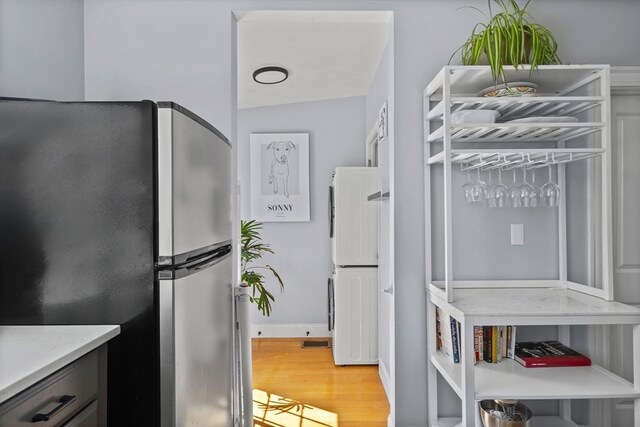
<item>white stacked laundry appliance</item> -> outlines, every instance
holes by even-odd
[[[378,192],[377,167],[340,167],[335,170],[329,192],[330,237],[331,241],[333,270],[328,282],[328,327],[332,334],[332,345],[335,365],[378,364],[378,204],[368,200],[368,196]]]

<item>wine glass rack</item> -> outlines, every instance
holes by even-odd
[[[455,286],[469,286],[469,280],[463,284],[453,278],[454,249],[452,222],[452,165],[462,164],[463,170],[476,169],[484,170],[525,168],[530,169],[551,166],[557,167],[558,182],[564,198],[565,164],[595,158],[600,163],[602,211],[601,241],[604,246],[601,263],[603,271],[602,287],[597,288],[568,280],[567,273],[566,210],[562,201],[558,209],[559,276],[553,285],[578,290],[608,300],[613,299],[610,251],[611,232],[610,191],[611,179],[610,175],[609,72],[608,66],[590,65],[551,65],[539,67],[534,73],[527,69],[506,69],[506,81],[533,81],[540,90],[539,96],[480,97],[476,94],[492,82],[489,68],[485,66],[448,66],[443,68],[424,91],[424,105],[425,189],[431,189],[429,167],[439,164],[443,165],[444,229],[444,281],[440,288],[446,295],[446,301],[453,302]],[[499,111],[500,115],[495,123],[453,123],[452,114],[459,110],[474,110],[491,109]],[[503,286],[549,286],[549,280],[528,280],[524,283],[510,281]],[[429,217],[431,191],[425,190],[425,213]],[[426,220],[427,237],[429,239],[431,222]],[[574,122],[557,122],[570,115]],[[426,272],[430,284],[431,270]],[[582,143],[587,140],[595,142]]]
[[[492,82],[490,68],[485,66],[445,66],[423,91],[425,189],[425,253],[427,301],[428,387],[429,427],[481,427],[477,403],[483,399],[560,399],[558,416],[534,417],[531,425],[550,427],[577,427],[571,416],[571,399],[634,399],[634,425],[640,426],[640,309],[613,301],[611,194],[611,177],[609,65],[547,65],[536,70],[505,68],[506,81],[516,82],[529,81],[538,85],[540,96],[487,98],[476,95]],[[557,208],[557,236],[558,254],[557,280],[456,280],[453,269],[456,243],[453,239],[454,210],[452,176],[453,171],[487,171],[555,167],[561,199]],[[526,369],[510,358],[496,364],[474,361],[474,327],[485,325],[557,325],[557,340],[570,345],[570,325],[614,325],[632,325],[634,356],[633,383],[597,365],[577,368],[546,368]],[[597,287],[568,280],[566,168],[570,163],[588,160],[588,184],[599,187],[599,206],[591,205],[599,222],[597,261],[601,268],[601,285]],[[453,363],[436,345],[436,307],[459,322],[460,363]],[[434,280],[433,275],[432,218],[433,198],[438,198],[436,221],[443,221],[443,236],[444,280]],[[444,379],[461,399],[462,417],[441,417],[438,413],[438,374]],[[459,110],[497,110],[500,114],[496,123],[452,123],[452,114]],[[558,116],[580,117],[577,122],[558,122]],[[436,184],[442,171],[442,187]]]

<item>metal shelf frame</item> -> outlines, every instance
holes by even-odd
[[[510,81],[537,80],[553,90],[553,96],[482,98],[470,96],[466,92],[479,90],[491,80],[489,68],[485,66],[445,66],[425,89],[423,114],[424,122],[425,205],[425,242],[431,242],[431,179],[429,169],[432,164],[443,164],[445,286],[446,300],[452,303],[455,284],[453,273],[454,261],[452,211],[452,173],[454,165],[462,164],[463,170],[479,168],[483,170],[498,168],[537,168],[551,165],[557,168],[558,184],[561,189],[561,200],[558,208],[559,282],[567,288],[574,288],[610,301],[613,297],[611,197],[610,114],[609,65],[555,65],[541,67],[530,76],[528,69],[507,69],[507,76]],[[565,203],[565,164],[595,157],[600,167],[602,251],[602,289],[570,283],[567,278],[567,223]],[[498,106],[506,116],[528,112],[540,115],[567,114],[567,109],[573,113],[597,108],[600,121],[569,123],[507,123],[451,124],[451,113],[462,105],[466,107],[489,108]],[[596,148],[566,148],[566,141],[587,135],[593,133],[598,143]],[[513,143],[509,149],[495,149],[457,148],[467,142],[480,143],[490,142]],[[425,250],[427,282],[431,282],[431,247],[428,243]],[[539,149],[527,143],[552,142],[556,148]],[[594,93],[577,97],[576,92],[586,90]],[[432,153],[432,145],[440,151]]]
[[[634,355],[640,355],[640,312],[628,314],[613,301],[613,278],[612,259],[610,71],[608,65],[545,65],[530,74],[528,69],[506,68],[507,81],[532,81],[547,92],[537,97],[478,98],[475,94],[492,81],[488,66],[445,66],[423,91],[423,119],[425,222],[425,266],[427,297],[429,426],[454,425],[470,427],[481,427],[477,409],[477,399],[488,397],[510,398],[492,387],[482,391],[482,376],[495,370],[493,366],[474,367],[473,326],[491,324],[558,325],[558,340],[570,345],[570,325],[613,324],[633,324]],[[557,280],[456,280],[454,273],[452,174],[455,168],[484,170],[545,167],[550,165],[557,168],[558,185],[561,189],[561,199],[557,209],[558,231],[557,239],[559,258]],[[568,280],[567,259],[566,164],[588,159],[600,173],[591,180],[601,189],[598,216],[601,221],[600,241],[601,287],[597,288]],[[506,307],[515,298],[525,299],[554,292],[568,292],[569,298],[577,295],[597,301],[614,312],[610,316],[574,315],[560,311],[550,316],[527,315],[516,312],[505,314],[496,309],[481,316],[473,314],[473,309],[461,309],[455,295],[463,301],[465,292],[490,293],[493,289],[496,295],[508,294],[503,302]],[[640,426],[640,357],[636,357],[632,384],[599,367],[588,369],[588,388],[566,386],[566,391],[556,396],[561,401],[559,416],[553,418],[561,425],[575,425],[571,420],[571,398],[609,398],[622,395],[635,399],[635,422]],[[500,110],[500,121],[530,116],[566,116],[592,111],[599,121],[570,123],[504,123],[452,124],[451,113],[461,109],[488,109]],[[435,348],[435,309],[437,305],[461,323],[462,350],[460,365],[447,364]],[[432,273],[432,251],[431,208],[432,197],[442,197],[444,209],[444,281],[435,282]],[[437,408],[438,374],[442,375],[462,400],[462,419],[439,419]],[[504,365],[496,369],[506,378],[526,377],[533,372],[523,371],[517,366]],[[431,191],[431,167],[439,164],[443,174],[442,191]],[[610,395],[598,395],[597,377],[610,382],[612,389],[619,388]],[[569,382],[578,381],[567,368],[548,368]],[[474,148],[485,143],[514,143],[508,148]],[[587,148],[573,148],[584,144],[578,138],[589,135],[596,144]],[[542,399],[542,394],[531,397],[519,389],[523,397]],[[546,142],[544,149],[530,143]],[[568,140],[573,140],[572,148],[567,147]],[[520,378],[523,388],[527,381]],[[468,149],[464,143],[474,143]]]
[[[504,170],[519,168],[533,169],[564,164],[600,156],[604,153],[603,149],[584,148],[586,149],[532,149],[526,150],[496,149],[451,149],[451,164],[462,164],[462,171],[478,169],[487,171],[500,168]],[[444,152],[440,152],[427,159],[427,165],[445,162]]]
[[[456,364],[435,348],[436,327],[434,320],[428,323],[429,379],[429,400],[430,426],[438,425],[437,394],[431,394],[432,390],[437,391],[437,374],[439,373],[461,399],[463,404],[463,421],[456,426],[475,427],[483,426],[478,417],[477,402],[486,399],[507,398],[539,400],[557,399],[561,401],[561,410],[557,419],[571,424],[571,410],[570,399],[609,399],[628,398],[636,401],[636,425],[640,419],[640,358],[635,358],[633,383],[628,381],[600,366],[560,368],[525,368],[510,358],[496,364],[482,362],[474,363],[474,342],[473,326],[494,325],[558,325],[558,339],[570,347],[570,325],[630,325],[633,329],[632,336],[635,354],[640,354],[640,308],[606,300],[562,287],[557,281],[551,281],[544,287],[517,288],[511,283],[501,287],[495,284],[492,289],[487,282],[484,287],[457,288],[454,303],[448,303],[441,289],[442,284],[428,284],[427,289],[427,319],[435,319],[435,307],[439,307],[446,315],[450,315],[461,322],[461,363]]]

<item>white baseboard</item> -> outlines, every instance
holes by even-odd
[[[326,324],[253,324],[251,327],[251,334],[252,338],[283,338],[316,337],[327,338],[331,336]]]
[[[382,360],[379,360],[378,366],[379,376],[381,380],[386,396],[388,402],[390,406],[390,412],[387,421],[387,427],[394,427],[394,411],[392,399],[392,393],[390,376],[384,363]]]
[[[379,360],[379,376],[381,380],[388,402],[391,402],[390,376],[383,361]]]

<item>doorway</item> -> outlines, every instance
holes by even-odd
[[[338,369],[371,368],[390,405],[390,413],[384,425],[393,425],[394,403],[393,196],[393,12],[383,11],[238,11],[234,14],[235,64],[237,68],[235,90],[238,107],[236,114],[237,167],[240,193],[238,211],[242,219],[255,219],[257,200],[251,192],[252,174],[256,173],[250,141],[255,134],[308,134],[309,221],[263,221],[262,238],[275,251],[262,260],[278,270],[286,286],[281,294],[276,283],[266,280],[275,298],[271,315],[267,318],[252,308],[252,334],[255,338],[268,339],[285,353],[292,343],[306,339],[325,339],[331,336],[327,326],[328,306],[326,280],[332,269],[326,202],[333,169],[344,166],[365,166],[369,130],[380,123],[381,109],[386,108],[386,130],[377,144],[379,190],[389,196],[376,202],[379,214],[378,247],[378,366],[336,368]],[[254,74],[264,67],[281,67],[279,79],[286,79],[277,84],[259,84]],[[312,348],[298,349],[302,358],[314,359],[313,353],[332,350]],[[278,396],[290,400],[289,408],[304,407],[305,402],[290,396]],[[289,356],[292,365],[301,363],[293,356]],[[329,357],[323,363],[333,365]]]

